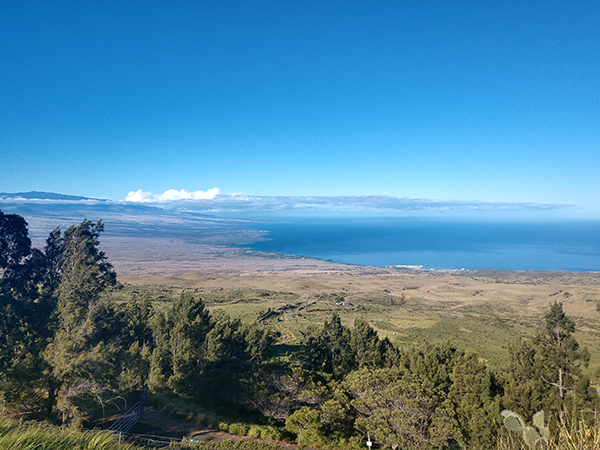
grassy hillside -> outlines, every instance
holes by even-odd
[[[495,368],[499,368],[507,357],[506,343],[514,340],[518,335],[531,336],[542,326],[543,313],[553,301],[563,302],[565,312],[576,321],[578,331],[576,337],[582,346],[587,346],[592,354],[590,371],[600,366],[600,315],[596,310],[596,304],[600,299],[600,274],[581,274],[549,272],[470,271],[466,272],[406,271],[357,267],[347,271],[323,271],[271,272],[260,274],[213,274],[191,273],[174,275],[134,276],[119,277],[124,286],[118,295],[125,298],[135,292],[149,292],[156,305],[166,304],[186,290],[196,292],[212,311],[221,310],[230,316],[247,320],[261,320],[281,333],[279,344],[294,344],[309,324],[321,324],[336,311],[345,325],[351,325],[356,317],[365,317],[382,337],[387,337],[399,347],[427,340],[434,343],[450,340],[463,349],[474,349]]]

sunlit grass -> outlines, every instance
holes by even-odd
[[[119,444],[117,435],[100,431],[81,431],[69,428],[58,427],[40,423],[21,423],[11,419],[0,418],[0,449],[7,450],[39,450],[43,449],[64,450],[132,450],[137,448],[129,444]]]
[[[417,273],[398,273],[382,274],[360,273],[357,268],[356,273],[270,274],[266,276],[191,273],[167,276],[124,277],[127,284],[121,293],[124,297],[131,291],[146,291],[162,309],[185,290],[203,299],[210,311],[222,311],[231,317],[253,322],[269,309],[277,312],[261,322],[280,333],[280,344],[297,344],[308,325],[322,325],[335,311],[345,326],[352,327],[355,317],[364,318],[377,330],[381,338],[386,337],[399,347],[411,346],[426,341],[436,344],[450,340],[462,350],[475,349],[495,370],[501,370],[508,357],[507,344],[520,335],[531,337],[543,326],[543,315],[550,302],[558,299],[565,304],[565,311],[576,320],[578,331],[576,337],[582,346],[588,346],[592,356],[588,372],[592,373],[600,363],[600,323],[600,315],[595,309],[595,299],[600,299],[600,284],[593,274],[571,275],[536,272],[475,272],[471,274]],[[338,297],[347,299],[352,306],[334,305]],[[306,296],[309,300],[308,312],[303,308]]]
[[[600,421],[596,421],[591,425],[582,420],[578,420],[569,425],[566,421],[562,420],[556,431],[550,438],[546,450],[596,450],[600,449]],[[526,445],[520,435],[508,432],[504,429],[499,437],[495,450],[533,450]]]

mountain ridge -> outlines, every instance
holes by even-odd
[[[85,200],[104,201],[108,201],[107,199],[103,199],[80,196],[62,194],[50,192],[40,191],[27,191],[29,192],[6,193],[0,193],[0,198],[18,200],[16,199],[39,200],[61,200],[80,201]]]

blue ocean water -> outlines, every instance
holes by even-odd
[[[252,243],[249,248],[259,251],[278,252],[319,258],[343,263],[378,266],[401,265],[414,265],[437,269],[486,269],[533,270],[600,271],[600,221],[552,221],[548,222],[443,220],[404,218],[344,218],[296,218],[260,223],[259,228],[266,231],[265,240]]]

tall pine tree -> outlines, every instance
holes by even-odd
[[[541,365],[541,378],[547,384],[555,387],[560,399],[564,399],[568,392],[573,390],[582,374],[581,367],[587,367],[590,357],[586,347],[581,349],[573,334],[575,330],[575,322],[564,313],[562,303],[555,302],[550,305],[550,309],[545,315],[545,333],[539,333],[534,340],[538,348],[538,354]]]
[[[103,342],[99,333],[99,320],[109,307],[103,292],[116,284],[116,275],[103,252],[99,251],[99,235],[104,230],[101,220],[95,223],[85,220],[80,225],[69,227],[60,238],[56,229],[51,236],[51,247],[55,255],[51,277],[57,304],[56,312],[58,323],[53,340],[44,351],[43,355],[48,367],[47,372],[48,406],[50,412],[56,409],[61,413],[63,423],[69,422],[78,417],[77,398],[88,395],[97,395],[108,382],[110,370],[111,348]]]

